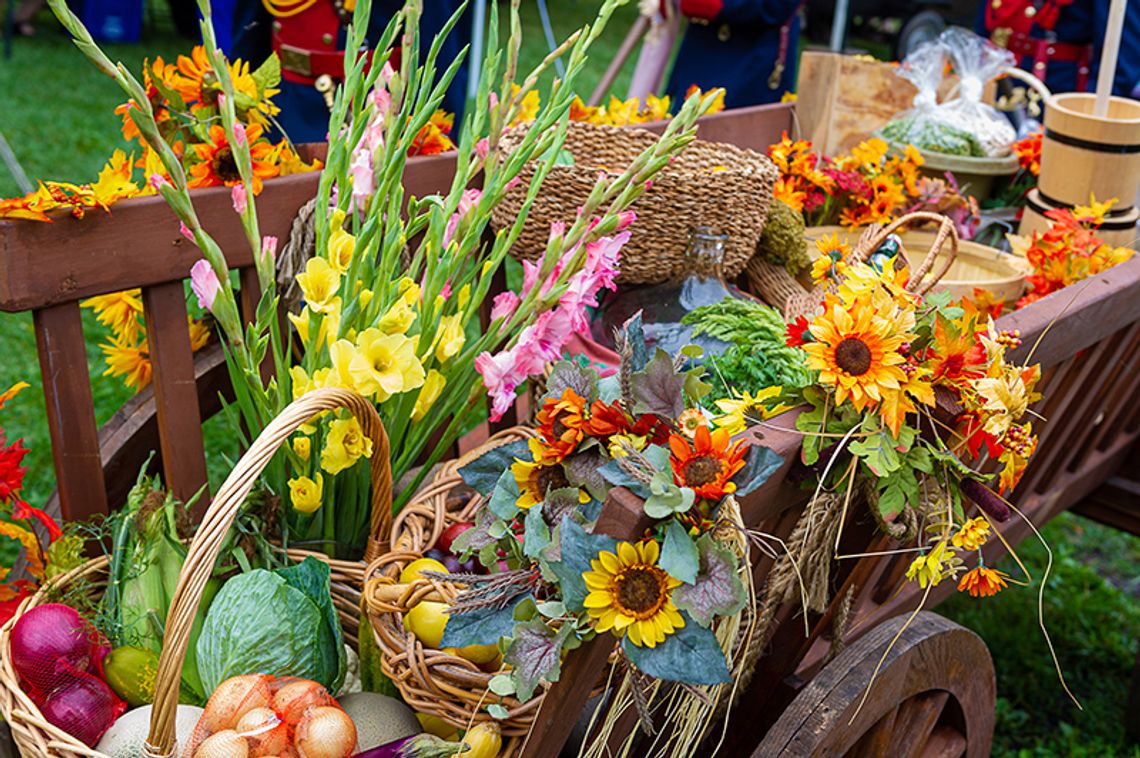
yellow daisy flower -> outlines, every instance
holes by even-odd
[[[635,545],[627,542],[618,543],[616,552],[602,551],[591,562],[592,570],[582,573],[588,592],[584,603],[590,616],[595,619],[597,632],[611,631],[618,636],[627,635],[633,644],[653,648],[686,624],[673,602],[671,592],[682,583],[658,566],[659,547],[656,541],[650,540]]]

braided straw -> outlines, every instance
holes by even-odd
[[[542,686],[535,697],[523,704],[513,697],[500,698],[488,692],[488,684],[496,672],[483,671],[472,662],[444,651],[425,647],[403,624],[404,614],[421,601],[449,601],[459,589],[445,582],[423,579],[407,584],[396,584],[401,570],[434,546],[444,530],[452,524],[475,521],[486,499],[466,486],[458,469],[491,449],[535,436],[534,429],[515,427],[496,434],[483,445],[460,458],[444,463],[433,479],[395,517],[390,551],[374,560],[366,570],[363,601],[382,659],[383,672],[395,683],[406,703],[418,712],[437,715],[456,727],[468,728],[473,724],[496,720],[506,741],[503,755],[514,755],[528,734],[541,701]],[[494,720],[485,707],[496,702],[508,709],[506,719]]]
[[[150,730],[142,754],[147,758],[170,758],[176,751],[174,727],[183,663],[190,633],[206,582],[212,573],[224,536],[265,468],[294,431],[319,413],[345,408],[353,413],[374,445],[371,460],[372,498],[371,529],[365,555],[369,561],[386,551],[392,523],[392,480],[388,437],[373,404],[356,393],[344,389],[326,388],[312,391],[290,404],[265,428],[223,483],[189,546],[167,618],[162,650],[157,671]],[[92,592],[100,592],[106,581],[108,558],[103,555],[45,583],[35,595],[25,600],[12,618],[0,630],[0,707],[23,756],[46,756],[108,758],[104,754],[87,747],[62,730],[49,723],[21,687],[11,661],[10,638],[15,623],[32,608],[53,601],[61,589],[80,582],[90,583]],[[332,560],[320,554],[290,549],[286,554],[296,562],[310,555],[330,564],[333,602],[350,641],[356,636],[364,563]]]
[[[631,207],[638,217],[622,250],[618,283],[660,283],[681,272],[691,229],[702,225],[728,235],[723,266],[726,278],[735,278],[753,255],[766,222],[778,171],[767,155],[733,145],[695,140],[657,174],[650,185]],[[643,130],[570,121],[564,148],[574,157],[574,165],[554,165],[545,178],[541,192],[532,203],[519,239],[511,248],[512,256],[535,261],[545,253],[552,221],[571,221],[593,191],[600,171],[612,178],[627,168],[642,151],[656,144],[659,135]],[[519,182],[492,211],[492,224],[499,229],[510,228],[520,215],[537,162],[531,161],[522,168]],[[521,143],[528,125],[519,125],[505,135],[502,143],[507,154]]]

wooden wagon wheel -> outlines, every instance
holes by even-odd
[[[833,659],[807,684],[771,729],[753,754],[753,758],[776,756],[863,756],[981,758],[989,755],[995,716],[996,682],[990,654],[978,635],[936,614],[921,611],[894,644],[878,672],[864,703],[864,695],[882,656],[907,619],[901,615],[876,627]]]

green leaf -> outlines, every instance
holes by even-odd
[[[625,487],[642,499],[648,498],[651,494],[648,487],[643,483],[635,478],[624,469],[620,465],[616,459],[612,459],[599,469],[600,474],[611,486],[621,486]]]
[[[849,442],[847,448],[851,453],[861,459],[876,476],[883,477],[897,470],[901,465],[901,460],[894,441],[888,432],[881,431],[865,438]]]
[[[458,470],[465,483],[482,495],[488,496],[492,493],[504,472],[509,470],[516,459],[531,460],[532,458],[526,440],[521,440],[491,449]]]
[[[274,88],[280,84],[281,78],[281,66],[280,61],[276,53],[272,53],[251,75],[255,83],[259,95],[263,95],[267,89]]]
[[[696,580],[700,563],[700,559],[697,547],[683,525],[674,518],[668,523],[658,565],[670,575],[688,584],[692,584]]]
[[[491,678],[488,684],[488,689],[493,693],[501,697],[506,697],[515,694],[516,690],[515,684],[510,674],[499,674]]]
[[[623,324],[622,328],[627,342],[632,349],[632,355],[629,369],[634,372],[643,370],[649,362],[649,357],[643,327],[642,311],[638,311]]]
[[[672,358],[664,351],[658,348],[655,354],[643,371],[634,373],[632,380],[632,392],[634,400],[633,414],[653,414],[666,418],[676,418],[684,411],[683,379],[674,369]]]
[[[642,452],[643,455],[656,472],[671,472],[670,457],[670,453],[669,449],[661,445],[652,444],[646,447]]]
[[[708,534],[704,534],[697,540],[700,568],[694,582],[676,587],[673,592],[673,600],[678,609],[688,612],[697,623],[707,627],[716,616],[735,614],[743,608],[747,599],[746,590],[737,573],[738,565],[736,555],[726,547],[718,543]]]
[[[698,624],[684,612],[685,626],[666,637],[664,641],[652,648],[632,644],[627,634],[622,641],[623,652],[640,671],[656,678],[696,685],[716,685],[730,682],[731,678],[724,655],[714,634],[708,629]]]
[[[556,682],[560,675],[560,659],[563,642],[572,629],[572,625],[564,624],[557,633],[540,620],[533,620],[515,625],[512,635],[513,639],[504,657],[504,662],[512,666],[511,679],[515,686],[518,699],[523,703],[532,697],[535,689],[541,681]]]
[[[703,366],[689,370],[684,374],[683,385],[685,396],[694,404],[699,402],[712,391],[712,385],[703,380],[705,373]]]
[[[550,563],[551,568],[557,576],[562,590],[562,601],[571,612],[577,613],[584,610],[583,602],[587,594],[585,583],[582,576],[583,572],[591,570],[591,562],[602,550],[615,552],[617,543],[613,538],[603,534],[596,535],[588,533],[570,517],[566,516],[560,526],[560,559]]]
[[[537,558],[543,548],[550,544],[551,539],[549,528],[544,520],[542,512],[543,504],[538,504],[527,510],[524,523],[525,529],[523,547],[523,551],[526,556],[532,558]]]
[[[744,467],[732,478],[736,485],[736,496],[742,497],[752,492],[767,481],[769,477],[783,465],[784,461],[780,455],[768,447],[756,445],[750,448]]]
[[[520,510],[517,502],[520,496],[517,482],[510,468],[503,471],[496,485],[486,506],[487,510],[505,521],[509,521],[515,517]]]
[[[566,606],[560,601],[553,600],[535,604],[539,613],[548,618],[557,618],[566,615]]]
[[[609,490],[605,480],[600,471],[606,460],[598,447],[593,447],[586,450],[578,452],[570,456],[563,461],[563,469],[570,484],[586,489],[593,498],[603,502]]]
[[[880,492],[877,505],[880,514],[884,520],[890,521],[897,517],[902,511],[906,504],[907,498],[902,488],[897,484],[892,483]]]
[[[667,518],[673,514],[687,512],[695,502],[695,492],[689,487],[679,487],[674,483],[672,472],[660,471],[653,475],[650,487],[650,495],[644,500],[643,509],[647,515],[658,520]]]
[[[583,398],[588,406],[598,397],[598,377],[595,371],[571,361],[560,361],[553,368],[547,382],[547,390],[543,398],[560,398],[565,389],[570,389]]]
[[[499,608],[493,607],[483,608],[459,614],[449,614],[440,647],[464,647],[470,645],[482,645],[497,644],[501,637],[509,637],[515,622],[513,614],[518,605],[532,596],[527,592],[523,592],[514,598],[503,607]]]
[[[494,718],[500,720],[504,720],[508,718],[509,712],[507,708],[498,703],[487,705],[487,712]]]

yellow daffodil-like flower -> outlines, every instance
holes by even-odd
[[[651,648],[664,641],[668,635],[685,626],[685,621],[673,603],[671,591],[682,583],[657,565],[660,550],[656,541],[648,540],[635,545],[627,542],[619,542],[615,552],[602,551],[591,562],[591,570],[582,573],[588,592],[584,604],[599,633],[611,630],[618,636],[626,635],[633,644]]]
[[[331,474],[336,474],[354,465],[361,457],[370,458],[373,452],[373,442],[366,436],[355,417],[333,420],[329,425],[329,430],[321,456],[321,468]]]
[[[816,341],[801,346],[808,355],[807,366],[820,372],[819,382],[834,387],[837,404],[841,404],[849,398],[856,409],[861,411],[881,400],[885,391],[898,390],[907,377],[900,366],[906,360],[898,348],[914,335],[896,330],[892,321],[882,317],[868,304],[850,311],[837,303],[811,322],[809,329]]]
[[[608,443],[608,451],[611,458],[617,458],[629,455],[625,445],[628,445],[635,450],[640,451],[646,447],[648,440],[648,436],[628,434],[615,434],[610,437]]]
[[[348,363],[348,372],[356,389],[362,394],[370,396],[381,402],[391,396],[422,386],[425,379],[425,371],[415,353],[416,340],[401,334],[387,335],[378,329],[370,328],[358,334],[354,351]]]
[[[991,528],[990,523],[983,518],[978,517],[968,520],[952,538],[951,542],[954,547],[972,551],[978,549],[987,542]]]
[[[304,476],[293,478],[288,481],[292,506],[296,511],[310,515],[321,507],[323,488],[323,476],[318,472],[314,479]]]
[[[355,249],[356,239],[353,235],[338,227],[330,233],[327,252],[328,261],[337,272],[342,275],[346,274],[352,261]]]
[[[311,439],[306,436],[301,436],[293,439],[292,442],[293,451],[303,462],[307,462],[311,455]]]
[[[294,366],[289,369],[292,388],[292,398],[296,400],[311,390],[334,385],[329,381],[332,371],[328,368],[317,369],[310,378],[302,366]]]
[[[301,288],[307,306],[316,312],[327,313],[333,310],[335,306],[334,302],[340,282],[340,275],[337,271],[327,260],[318,256],[309,259],[304,272],[296,276],[296,281]]]
[[[434,368],[429,370],[416,401],[411,418],[414,423],[423,419],[439,398],[446,383],[446,378]]]
[[[958,585],[958,590],[967,592],[974,597],[987,597],[992,596],[1007,586],[1006,580],[1009,575],[999,570],[979,566],[964,575]]]
[[[937,585],[950,573],[947,564],[952,556],[947,554],[947,542],[942,541],[930,550],[914,559],[906,574],[907,580],[916,580],[921,588],[925,589],[928,585],[932,587]]]
[[[434,351],[437,360],[443,363],[459,353],[465,342],[464,326],[459,314],[442,317],[436,339]]]
[[[391,335],[400,334],[405,334],[417,318],[417,314],[413,307],[403,297],[396,300],[380,319],[378,327],[383,333]]]
[[[717,400],[716,405],[723,414],[714,418],[713,423],[718,427],[727,429],[731,436],[741,433],[750,425],[750,419],[754,418],[767,419],[789,410],[791,406],[779,404],[773,406],[763,403],[782,393],[782,387],[775,386],[762,389],[754,396],[746,391],[738,398],[729,398]]]

